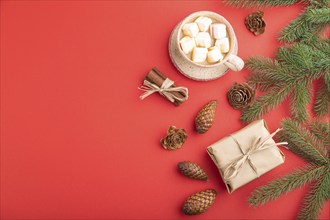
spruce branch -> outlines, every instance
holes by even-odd
[[[260,90],[263,91],[267,91],[268,89],[276,84],[287,82],[294,80],[293,76],[291,76],[291,73],[284,68],[283,67],[277,60],[273,60],[269,58],[262,58],[254,57],[256,58],[251,58],[248,60],[246,65],[248,70],[254,72],[255,74],[250,75],[247,79],[249,84],[255,86],[253,87],[259,86]]]
[[[299,2],[299,0],[227,0],[223,1],[226,5],[231,6],[243,8],[260,7],[271,7],[284,6],[288,6],[293,4],[297,2]]]
[[[291,173],[286,175],[283,177],[276,180],[270,182],[266,185],[260,187],[253,191],[249,200],[249,204],[253,206],[259,206],[265,203],[276,199],[283,194],[287,193],[297,188],[299,188],[305,184],[313,181],[319,178],[325,171],[326,167],[321,165],[321,167],[314,165],[306,165],[305,167],[296,169]]]
[[[308,115],[307,108],[309,101],[310,97],[310,93],[309,93],[311,85],[311,83],[307,82],[309,83],[302,81],[304,82],[298,83],[296,84],[291,95],[291,97],[290,102],[291,100],[290,109],[291,114],[296,120],[300,121],[304,121],[308,119]]]
[[[330,91],[330,72],[328,72],[324,75],[324,79],[327,90]]]
[[[327,7],[329,5],[330,1],[328,0],[309,0],[310,4],[316,7],[317,8]]]
[[[292,85],[288,84],[284,85],[280,84],[276,85],[274,85],[265,95],[261,96],[259,96],[255,103],[251,106],[245,110],[244,110],[242,115],[241,118],[242,121],[248,123],[260,117],[274,108],[284,101],[290,92]]]
[[[276,137],[281,141],[287,141],[289,149],[294,153],[298,155],[308,161],[314,164],[323,165],[328,163],[327,157],[328,157],[326,148],[312,133],[305,128],[299,123],[291,119],[284,119],[281,124],[283,129]]]
[[[324,176],[317,180],[315,184],[311,186],[311,189],[309,193],[305,196],[304,200],[303,205],[297,218],[298,219],[302,220],[307,219],[317,219],[318,216],[324,205],[330,197],[330,192],[329,188],[330,184],[330,171],[328,168],[325,172]]]
[[[286,42],[290,43],[294,42],[298,40],[302,40],[306,36],[314,33],[318,33],[324,27],[329,24],[330,20],[330,12],[328,7],[324,6],[323,8],[319,8],[315,5],[310,5],[295,19],[281,31],[278,38],[280,42]]]
[[[330,8],[319,8],[317,9],[311,9],[306,12],[306,18],[307,22],[309,22],[313,24],[320,24],[325,25],[330,23]]]
[[[250,85],[259,86],[261,91],[266,91],[266,94],[260,96],[254,104],[249,108],[243,111],[241,119],[244,122],[249,122],[263,115],[279,105],[285,98],[291,94],[290,101],[290,110],[293,117],[300,121],[304,121],[308,118],[306,108],[310,100],[312,80],[318,79],[322,77],[326,78],[330,70],[330,64],[329,59],[330,55],[330,51],[328,39],[315,42],[311,45],[307,45],[302,43],[298,43],[290,47],[280,48],[276,54],[276,59],[254,57],[249,59],[246,66],[248,70],[254,73],[247,78]],[[324,105],[320,105],[320,107],[324,107]]]
[[[322,141],[325,146],[327,146],[328,156],[330,153],[330,140],[329,136],[330,132],[330,124],[318,121],[315,121],[311,123],[309,127],[311,132],[321,141]]]
[[[329,114],[330,108],[330,92],[327,87],[325,83],[323,83],[316,94],[315,101],[315,103],[313,107],[313,112],[314,112],[316,116],[325,116]]]
[[[288,42],[290,43],[300,39],[309,31],[311,27],[309,22],[306,22],[306,18],[305,14],[308,9],[307,9],[304,11],[295,19],[280,32],[278,39],[281,42]]]

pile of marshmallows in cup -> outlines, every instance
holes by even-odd
[[[216,23],[212,24],[212,19],[204,16],[199,16],[194,22],[185,24],[183,25],[182,29],[184,36],[180,41],[180,45],[183,52],[194,62],[199,63],[205,63],[206,60],[210,64],[221,62],[224,57],[226,53],[228,53],[230,48],[229,44],[229,40],[227,36],[226,25],[221,23]]]

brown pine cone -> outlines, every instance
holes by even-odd
[[[254,101],[255,97],[255,90],[252,88],[246,83],[238,84],[239,83],[234,83],[227,93],[227,97],[230,105],[235,109],[237,109],[241,110],[246,108],[252,105]]]
[[[215,116],[215,112],[217,104],[217,102],[216,100],[212,100],[204,106],[203,107],[198,113],[195,119],[195,123],[196,131],[201,134],[204,133],[210,129],[213,124],[213,123]]]
[[[256,35],[256,36],[261,34],[264,33],[266,24],[264,20],[262,18],[264,14],[262,11],[257,11],[248,15],[245,19],[245,24],[247,28],[248,29]]]
[[[182,211],[183,209],[184,214],[189,215],[193,215],[200,214],[204,212],[211,207],[212,204],[214,203],[217,192],[213,189],[207,189],[209,190],[204,190],[196,193],[190,196],[185,202]]]
[[[168,130],[168,135],[161,139],[161,143],[163,147],[164,148],[168,150],[175,150],[181,148],[187,138],[187,135],[184,129],[178,129],[174,126],[170,126]]]
[[[208,179],[208,175],[207,174],[202,167],[198,164],[193,162],[187,161],[182,161],[184,162],[179,162],[177,166],[178,166],[179,171],[184,175],[191,178],[196,179],[202,180],[206,180]]]

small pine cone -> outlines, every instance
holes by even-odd
[[[264,14],[262,11],[257,11],[248,15],[245,19],[245,24],[248,29],[257,36],[263,33],[264,33],[266,24],[264,20],[262,18]]]
[[[163,147],[164,148],[168,150],[175,150],[181,148],[187,138],[187,135],[184,129],[178,129],[174,126],[170,126],[168,130],[168,135],[161,139],[161,143]]]
[[[215,118],[215,114],[217,103],[217,101],[216,100],[212,100],[204,106],[203,107],[198,113],[195,119],[195,123],[196,131],[201,134],[204,133],[210,129],[213,124],[214,118]]]
[[[246,108],[252,105],[254,101],[255,97],[255,90],[252,88],[246,83],[238,84],[239,83],[234,83],[227,93],[227,96],[229,104],[235,109],[237,109],[241,110]]]
[[[179,171],[184,175],[191,178],[196,179],[202,180],[206,180],[208,179],[208,175],[207,174],[201,166],[196,163],[188,161],[183,161],[185,162],[179,162],[178,165]]]
[[[200,214],[204,212],[211,207],[212,204],[214,203],[217,192],[213,189],[210,189],[206,190],[200,191],[190,196],[185,202],[182,211],[183,209],[184,214],[189,215],[193,215]]]

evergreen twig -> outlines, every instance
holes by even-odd
[[[310,131],[320,140],[324,142],[322,143],[326,146],[328,146],[328,154],[330,150],[330,148],[329,150],[330,144],[330,140],[329,136],[330,132],[330,128],[329,124],[323,122],[317,121],[315,121],[311,123],[309,127],[310,127]]]
[[[297,219],[301,220],[312,219],[317,219],[319,212],[330,197],[330,188],[329,190],[330,182],[330,173],[329,169],[327,169],[323,178],[318,179],[316,183],[311,186],[311,189],[304,199],[303,206],[297,218]]]
[[[317,139],[312,133],[297,122],[291,119],[286,119],[281,122],[283,129],[279,134],[277,138],[281,141],[288,141],[288,147],[291,151],[300,156],[309,162],[320,165],[323,165],[327,163],[327,151],[324,145],[319,141]]]
[[[319,167],[315,165],[307,165],[304,167],[299,169],[299,168],[295,170],[291,173],[283,177],[276,180],[270,182],[266,185],[260,187],[253,191],[249,200],[250,205],[255,206],[263,205],[265,203],[276,199],[283,194],[287,193],[297,188],[299,188],[305,184],[315,180],[319,178],[324,172],[326,168],[323,166]]]
[[[253,121],[255,119],[260,117],[264,114],[268,112],[273,109],[281,103],[283,102],[290,92],[292,85],[288,84],[284,85],[280,84],[277,84],[272,87],[265,95],[259,97],[253,105],[245,110],[244,110],[242,115],[241,120],[247,122]]]
[[[323,83],[320,87],[318,92],[316,93],[315,102],[314,107],[313,105],[313,110],[316,116],[325,116],[328,114],[330,106],[330,92],[327,88],[325,83]]]
[[[259,7],[268,7],[287,6],[291,5],[297,2],[299,2],[299,0],[232,0],[228,1],[223,1],[226,5],[231,6],[244,8]]]
[[[292,117],[298,120],[299,121],[304,121],[309,118],[308,117],[307,107],[310,99],[310,93],[309,93],[311,85],[309,82],[308,84],[305,82],[301,82],[303,83],[296,84],[292,92],[291,97],[291,101],[290,110]]]

